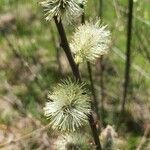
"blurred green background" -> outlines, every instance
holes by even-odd
[[[10,139],[19,137],[36,129],[42,127],[48,123],[46,119],[43,115],[43,109],[46,99],[48,91],[62,78],[66,77],[68,74],[72,76],[68,63],[62,49],[59,47],[59,37],[54,22],[46,22],[44,19],[44,15],[43,11],[39,5],[39,1],[23,0],[0,0],[0,144]],[[126,116],[123,123],[118,131],[119,138],[125,143],[121,150],[135,150],[140,142],[145,130],[149,124],[150,102],[150,32],[150,0],[134,0],[134,7],[132,49],[132,56],[131,81],[129,85],[129,92],[127,106]],[[120,104],[122,96],[122,86],[124,78],[125,53],[126,49],[127,15],[128,0],[105,0],[103,3],[102,18],[103,24],[107,24],[112,33],[112,45],[108,55],[104,57],[105,70],[104,74],[105,96],[105,112],[103,116],[105,123],[116,126],[116,124],[120,108]],[[16,150],[19,149],[49,149],[53,144],[55,136],[50,129],[46,131],[41,131],[29,139],[29,138],[15,144],[11,144],[3,149],[11,148]],[[85,9],[86,19],[88,20],[92,19],[93,20],[99,16],[99,0],[89,0]],[[100,88],[99,75],[94,65],[93,67],[93,71],[95,82],[95,88],[97,92],[97,96],[100,100]],[[69,41],[74,29],[80,24],[78,20],[76,25],[70,25],[64,24]],[[87,71],[86,67],[81,66],[80,68],[84,81],[89,83]],[[147,143],[143,150],[147,150],[150,148]]]

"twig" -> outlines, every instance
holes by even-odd
[[[103,0],[99,0],[99,15],[102,20],[103,12]]]
[[[94,108],[95,111],[97,116],[98,122],[100,121],[101,122],[100,124],[98,123],[99,124],[99,129],[98,130],[99,130],[98,133],[100,133],[101,130],[101,125],[100,124],[102,124],[102,121],[100,115],[99,115],[99,108],[98,107],[99,104],[98,104],[97,97],[95,92],[94,82],[93,82],[93,77],[92,77],[92,68],[91,68],[91,64],[89,62],[87,62],[87,68],[88,68],[89,78],[90,79],[90,86],[91,86],[92,95],[93,95],[93,107],[92,108]]]
[[[78,67],[75,62],[72,55],[69,45],[66,35],[62,22],[57,20],[57,17],[54,17],[55,23],[61,39],[61,45],[65,52],[71,67],[73,73],[75,78],[76,78],[77,81],[81,82],[81,78]],[[93,135],[94,140],[96,147],[97,150],[101,150],[101,145],[99,139],[98,133],[97,132],[96,125],[94,121],[94,119],[91,113],[89,117],[89,122]]]
[[[121,107],[121,114],[123,114],[125,109],[125,105],[128,92],[128,88],[130,80],[130,76],[131,60],[131,49],[132,33],[132,28],[133,12],[133,0],[129,0],[128,7],[129,11],[128,14],[128,18],[127,33],[127,38],[126,53],[126,63],[125,68],[124,81],[125,79],[124,84],[124,86],[123,95]]]
[[[101,121],[102,122],[101,118],[99,114],[98,101],[96,96],[96,92],[95,91],[93,78],[92,69],[90,62],[87,61],[87,66],[89,77],[91,89],[93,97],[93,102],[92,109],[93,107],[95,111],[97,116],[98,122]],[[83,12],[81,19],[81,23],[84,24],[85,22],[85,13]],[[99,126],[98,132],[99,134],[101,129],[100,128],[100,123]],[[82,4],[81,7],[82,8],[84,9],[84,7]]]
[[[57,20],[57,17],[54,17],[54,20],[58,31],[61,39],[61,45],[64,50],[70,65],[73,73],[77,81],[81,81],[80,73],[79,72],[78,67],[75,62],[72,55],[68,42],[64,28],[60,19],[60,21]]]

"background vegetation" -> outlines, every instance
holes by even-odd
[[[43,116],[43,109],[48,91],[57,83],[59,82],[60,78],[64,78],[67,74],[71,74],[70,68],[64,54],[59,45],[59,38],[54,24],[45,21],[43,15],[42,10],[39,6],[38,1],[24,0],[1,0],[0,3],[0,146],[6,142],[8,146],[1,149],[43,149],[55,149],[55,142],[59,133],[52,132],[51,129],[43,130],[43,127],[49,123]],[[128,2],[125,0],[105,0],[103,3],[103,12],[102,19],[104,24],[108,24],[108,28],[111,30],[112,36],[112,45],[109,54],[105,56],[103,61],[104,65],[104,85],[105,89],[104,110],[102,114],[103,121],[105,126],[108,124],[113,125],[118,135],[118,139],[122,144],[121,150],[135,150],[141,142],[145,131],[149,132],[150,96],[150,52],[149,48],[150,38],[149,40],[150,32],[150,0],[134,0],[133,30],[131,61],[132,65],[130,75],[131,78],[128,89],[129,93],[127,99],[126,108],[126,112],[124,117],[118,128],[118,118],[120,113],[120,109],[122,97],[125,61],[127,22],[127,12]],[[89,0],[85,9],[86,19],[95,19],[95,16],[99,15],[99,0]],[[94,84],[99,102],[101,100],[100,87],[100,82],[98,66],[93,66]],[[80,70],[85,81],[89,82],[87,71],[87,68],[81,66]],[[65,29],[70,36],[74,29],[74,28],[65,24]],[[150,149],[149,143],[145,142],[142,148],[144,150]],[[33,134],[21,140],[19,138],[28,133],[32,133]],[[12,143],[8,143],[13,139],[19,139]]]

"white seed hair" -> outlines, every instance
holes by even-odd
[[[46,20],[50,21],[53,17],[57,17],[58,20],[62,19],[67,21],[67,22],[71,21],[70,22],[76,18],[82,15],[83,11],[83,8],[81,8],[81,4],[85,5],[86,1],[87,0],[46,0],[42,2],[41,3],[42,7],[43,7],[45,12]]]
[[[44,107],[45,115],[49,120],[50,118],[50,123],[52,127],[53,128],[57,130],[72,132],[76,131],[78,129],[82,126],[86,124],[88,120],[88,115],[90,114],[91,110],[90,101],[90,97],[86,93],[86,89],[83,88],[84,84],[80,84],[77,82],[73,82],[69,79],[66,80],[54,87],[53,92],[49,93],[48,97],[50,101],[46,103],[46,106]]]
[[[88,61],[92,63],[95,63],[96,59],[100,57],[102,55],[106,54],[108,51],[110,43],[110,31],[106,29],[107,27],[106,25],[104,26],[101,25],[100,21],[95,22],[97,23],[89,22],[87,22],[83,25],[79,26],[76,30],[72,38],[72,40],[70,44],[71,50],[75,56],[75,59],[76,63],[81,63],[85,61]]]
[[[76,149],[80,150],[84,149],[85,150],[89,150],[93,149],[92,145],[89,143],[90,137],[85,134],[76,132],[74,133],[65,134],[60,136],[59,136],[55,142],[56,148],[58,150],[65,150]]]

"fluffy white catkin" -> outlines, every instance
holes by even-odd
[[[91,110],[90,102],[90,98],[86,93],[86,89],[83,88],[84,84],[78,84],[77,82],[73,82],[70,80],[66,80],[54,87],[53,92],[49,93],[48,98],[49,98],[49,102],[47,102],[45,108],[44,106],[45,116],[46,116],[50,119],[50,123],[52,127],[52,128],[63,131],[73,132],[80,128],[81,126],[85,125],[88,121],[88,115],[90,114]]]
[[[107,26],[103,26],[100,24],[100,20],[95,23],[91,22],[87,22],[83,25],[79,26],[76,30],[72,38],[70,45],[72,51],[75,56],[75,60],[77,64],[84,62],[84,61],[88,61],[92,63],[95,63],[96,59],[100,57],[102,55],[106,54],[108,51],[110,43],[110,32],[111,31],[107,30]]]
[[[58,20],[62,19],[67,21],[67,22],[71,21],[70,22],[81,15],[82,15],[83,11],[82,7],[81,9],[81,4],[83,4],[83,6],[86,2],[86,0],[46,0],[42,2],[41,3],[42,7],[43,7],[45,12],[46,20],[50,21],[53,17],[57,17]]]

